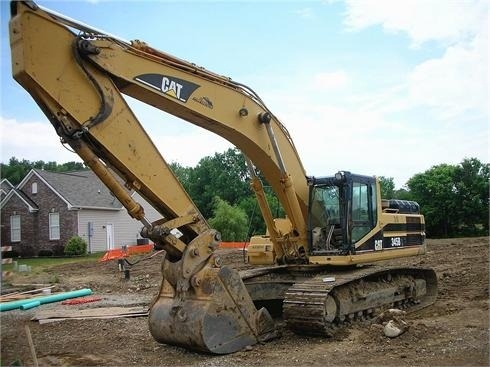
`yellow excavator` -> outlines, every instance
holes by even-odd
[[[9,25],[13,76],[30,94],[50,121],[63,144],[69,145],[97,175],[125,207],[129,215],[142,223],[142,236],[153,240],[156,248],[165,250],[160,291],[150,306],[149,327],[152,336],[159,342],[216,354],[232,353],[245,347],[277,337],[274,321],[267,307],[279,302],[285,322],[294,332],[315,335],[329,335],[337,328],[357,319],[369,318],[384,308],[396,306],[415,310],[433,303],[437,294],[437,280],[433,270],[414,267],[399,267],[375,265],[378,261],[425,254],[424,219],[415,202],[381,199],[378,179],[342,171],[330,177],[308,177],[288,131],[251,88],[155,49],[140,41],[127,42],[27,1],[11,2],[11,19]],[[220,234],[209,226],[130,109],[122,94],[130,96],[219,135],[240,149],[246,158],[251,180],[267,229],[267,236],[256,236],[251,239],[248,254],[249,263],[258,265],[241,273],[221,263],[215,251],[220,242]],[[257,171],[261,173],[278,198],[287,218],[273,219]],[[141,205],[133,200],[129,190],[135,190],[161,214],[162,218],[153,223],[147,219]]]

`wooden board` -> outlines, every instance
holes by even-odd
[[[90,319],[98,319],[126,317],[148,316],[148,311],[147,307],[143,307],[109,307],[91,308],[79,310],[67,309],[69,310],[42,310],[36,313],[34,317],[30,320],[39,321],[41,324],[49,322],[66,320],[71,319],[81,320]]]

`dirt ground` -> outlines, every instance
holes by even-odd
[[[84,308],[120,305],[148,305],[159,289],[160,275],[160,258],[156,257],[133,267],[129,281],[123,279],[116,262],[64,265],[52,268],[49,273],[33,274],[17,274],[13,281],[20,283],[48,283],[56,278],[56,290],[91,288],[102,301],[75,306],[48,304],[26,311],[14,310],[1,313],[1,365],[32,365],[33,361],[26,336],[25,325],[29,326],[39,364],[45,366],[260,366],[322,366],[335,365],[356,366],[360,365],[411,366],[489,366],[489,237],[439,240],[428,240],[428,254],[422,257],[390,261],[389,264],[418,265],[435,268],[438,277],[439,291],[437,301],[432,306],[406,316],[410,329],[397,338],[388,339],[372,321],[363,321],[341,331],[332,338],[298,336],[287,330],[282,319],[275,320],[282,333],[280,338],[230,355],[218,356],[195,353],[178,347],[159,344],[149,334],[146,317],[64,321],[42,324],[29,320],[43,309]],[[243,269],[242,252],[238,250],[219,250],[224,263]]]

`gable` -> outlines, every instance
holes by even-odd
[[[6,196],[14,187],[10,182],[8,179],[5,178],[1,180],[0,185],[0,201],[4,199]]]
[[[12,189],[14,188],[14,185],[10,183],[11,182],[7,179],[5,178],[0,181],[0,188],[1,190],[6,192],[7,193]]]
[[[39,183],[45,186],[57,196],[70,208],[71,206],[69,202],[54,188],[41,176],[38,173],[36,169],[31,169],[31,170],[18,185],[17,189],[21,190],[25,190],[33,195],[31,191],[31,186],[32,182],[36,182],[39,189]]]
[[[30,186],[35,183],[44,185],[52,191],[66,203],[69,209],[76,208],[84,208],[108,210],[121,210],[122,205],[96,175],[90,170],[67,172],[54,172],[32,169],[19,185],[19,188],[29,191],[32,190]]]
[[[12,189],[2,200],[0,203],[0,209],[3,209],[14,197],[19,199],[26,207],[31,213],[39,210],[39,208],[35,202],[33,201],[26,195],[20,190],[16,189]]]

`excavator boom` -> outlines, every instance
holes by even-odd
[[[125,41],[38,6],[30,1],[12,1],[9,25],[13,76],[30,94],[50,121],[63,144],[68,144],[116,196],[131,216],[143,224],[142,236],[151,239],[157,248],[165,250],[160,291],[150,307],[149,324],[151,333],[157,341],[211,353],[230,353],[276,336],[273,320],[265,307],[257,310],[254,302],[281,300],[287,325],[301,333],[324,334],[345,321],[374,314],[372,310],[393,305],[431,305],[437,294],[437,279],[433,270],[371,268],[363,270],[354,266],[400,257],[425,254],[425,222],[415,202],[381,201],[379,182],[376,178],[340,171],[333,177],[307,177],[289,132],[252,89],[225,77],[155,49],[140,41]],[[210,227],[131,110],[123,95],[130,96],[225,138],[244,153],[255,193],[269,233],[249,248],[249,259],[255,245],[258,253],[269,252],[256,263],[272,266],[253,269],[242,273],[221,265],[215,251],[220,241],[220,234]],[[287,218],[273,219],[257,170],[263,175],[281,203]],[[135,190],[161,214],[161,219],[151,222],[146,218],[143,208],[130,194]],[[343,266],[336,277],[332,276],[334,266]]]
[[[248,110],[250,115],[264,111],[262,104],[245,88],[190,64],[165,55],[137,42],[133,45],[103,34],[95,34],[88,28],[42,9],[32,2],[11,2],[10,36],[13,76],[31,95],[49,119],[63,142],[71,147],[109,188],[125,207],[130,215],[143,223],[142,235],[153,240],[158,248],[165,248],[166,256],[162,266],[163,280],[159,295],[151,306],[149,320],[151,333],[157,341],[213,353],[230,353],[274,335],[272,319],[265,308],[257,311],[237,272],[221,266],[214,252],[220,241],[220,234],[211,229],[123,98],[123,93],[228,137],[273,175],[278,175],[274,160],[269,155],[266,142],[258,137],[265,129],[252,121],[243,111]],[[127,190],[136,190],[163,216],[151,224],[146,218],[141,205],[133,200]],[[224,104],[223,89],[231,96]],[[296,155],[293,145],[288,154]],[[176,235],[174,229],[179,229],[181,236]],[[276,122],[276,129],[283,128]]]

